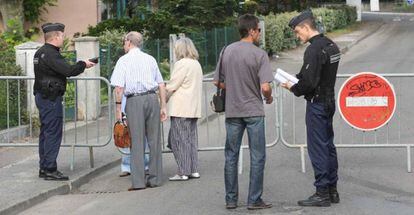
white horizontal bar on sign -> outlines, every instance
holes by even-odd
[[[388,106],[388,97],[378,97],[375,96],[371,97],[346,97],[346,106],[349,107],[377,107]]]

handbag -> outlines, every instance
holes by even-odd
[[[222,89],[219,87],[220,83],[220,78],[222,67],[222,61],[224,53],[224,50],[227,48],[225,47],[224,47],[220,58],[219,73],[219,79],[216,92],[213,96],[211,101],[210,104],[213,111],[217,113],[220,113],[225,111],[225,89]]]
[[[131,140],[129,132],[129,130],[126,124],[125,124],[121,121],[117,121],[115,124],[113,130],[115,147],[116,146],[120,148],[130,148],[131,144]]]
[[[213,95],[211,103],[212,110],[215,112],[220,113],[225,111],[225,90],[218,87],[217,86],[217,90],[215,94]]]

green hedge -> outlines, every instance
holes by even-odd
[[[20,106],[21,112],[20,120],[24,121],[27,119],[26,108],[26,102],[25,98],[26,94],[25,81],[10,80],[8,81],[4,80],[0,80],[0,129],[7,128],[7,112],[8,112],[10,121],[9,122],[9,126],[12,127],[18,125],[18,111]],[[7,41],[2,34],[0,37],[0,76],[17,76],[22,75],[22,71],[20,67],[16,65],[15,60],[15,52],[13,46],[7,43]],[[20,99],[18,96],[18,92],[20,88]],[[7,103],[9,106],[8,108]]]
[[[296,47],[299,43],[294,33],[288,26],[289,21],[295,16],[298,15],[298,12],[287,12],[289,13],[271,14],[264,17],[265,22],[266,34],[266,50],[270,52],[275,52]],[[355,22],[357,17],[356,11],[355,7],[348,6],[341,6],[322,8],[317,8],[312,10],[317,20],[321,21],[325,31],[328,32],[338,29],[343,28]]]

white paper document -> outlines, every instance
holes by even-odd
[[[282,83],[290,82],[294,84],[298,83],[299,80],[294,76],[286,72],[279,68],[278,68],[274,77],[277,82]]]

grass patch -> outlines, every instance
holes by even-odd
[[[349,26],[348,26],[345,28],[335,30],[326,34],[329,38],[334,38],[340,36],[344,34],[347,34],[360,29],[366,24],[362,22],[357,22],[353,24]]]

